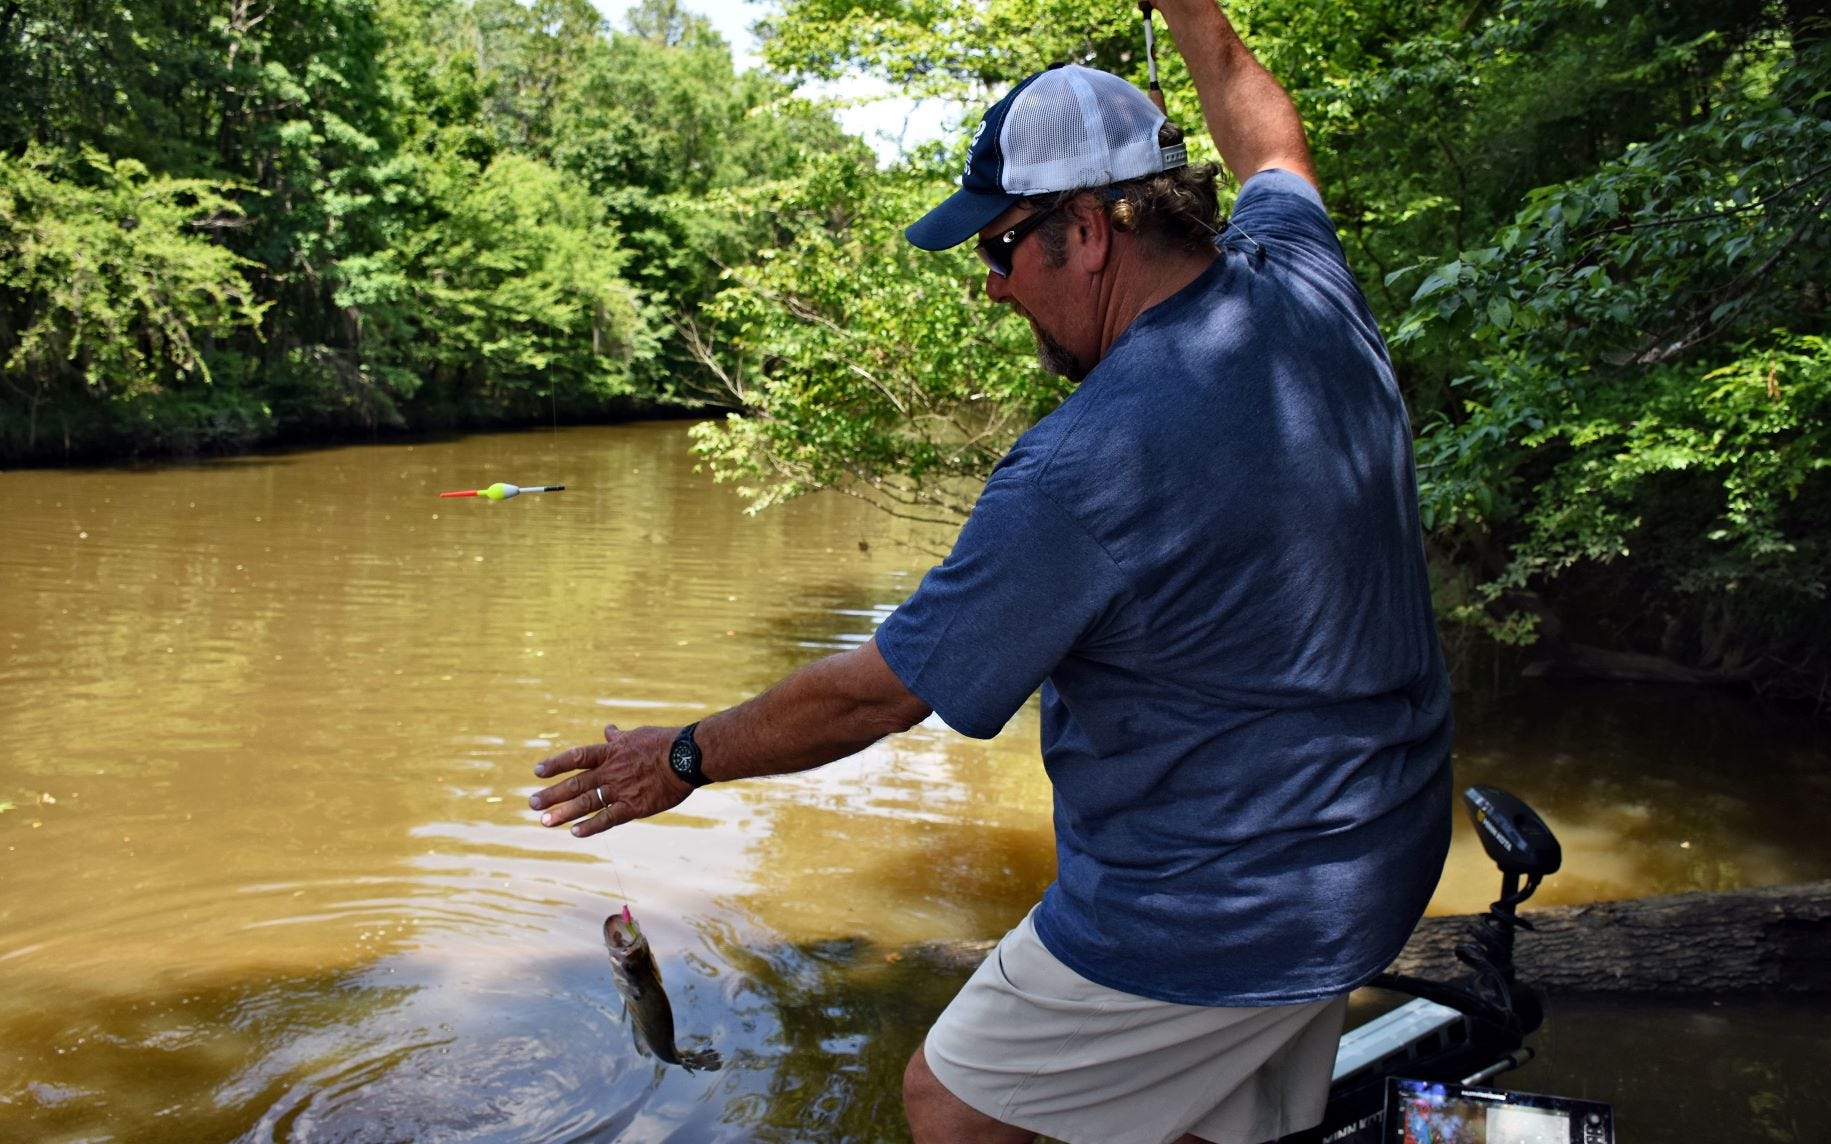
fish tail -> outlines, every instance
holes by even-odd
[[[721,1054],[715,1049],[710,1047],[692,1050],[681,1050],[677,1047],[680,1065],[688,1071],[718,1071],[723,1063]]]

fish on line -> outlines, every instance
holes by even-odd
[[[659,971],[649,943],[625,904],[621,912],[606,917],[603,934],[616,987],[625,1004],[625,1013],[632,1018],[633,1036],[638,1052],[691,1071],[717,1071],[722,1065],[722,1056],[712,1047],[684,1050],[676,1044],[672,1009],[660,979]]]

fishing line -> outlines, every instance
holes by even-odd
[[[620,871],[617,867],[613,856],[610,860],[613,871],[613,876],[616,880],[621,900],[625,902],[627,909],[627,904],[629,900],[627,893],[620,879]]]
[[[629,899],[626,890],[621,881],[620,872],[613,854],[606,853],[606,860],[610,863],[617,885],[619,896],[624,903],[627,911]],[[605,802],[597,813],[607,814],[609,803]],[[602,787],[593,788],[598,794],[601,802],[603,800]]]
[[[611,866],[621,900],[625,903],[625,910],[627,910],[629,900],[626,890],[621,881],[620,873],[613,854],[606,853],[605,857]],[[611,804],[605,797],[603,785],[599,785],[592,788],[592,793],[596,794],[600,803],[599,810],[591,813],[587,817],[594,817],[598,814],[608,814],[608,809]]]

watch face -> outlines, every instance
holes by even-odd
[[[669,758],[671,768],[678,774],[685,775],[690,774],[694,766],[693,750],[690,744],[677,741],[671,746]]]

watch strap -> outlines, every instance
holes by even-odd
[[[701,770],[702,753],[694,737],[694,732],[699,723],[695,722],[682,728],[675,738],[671,746],[668,759],[670,770],[683,781],[696,788],[706,785],[711,781]]]

